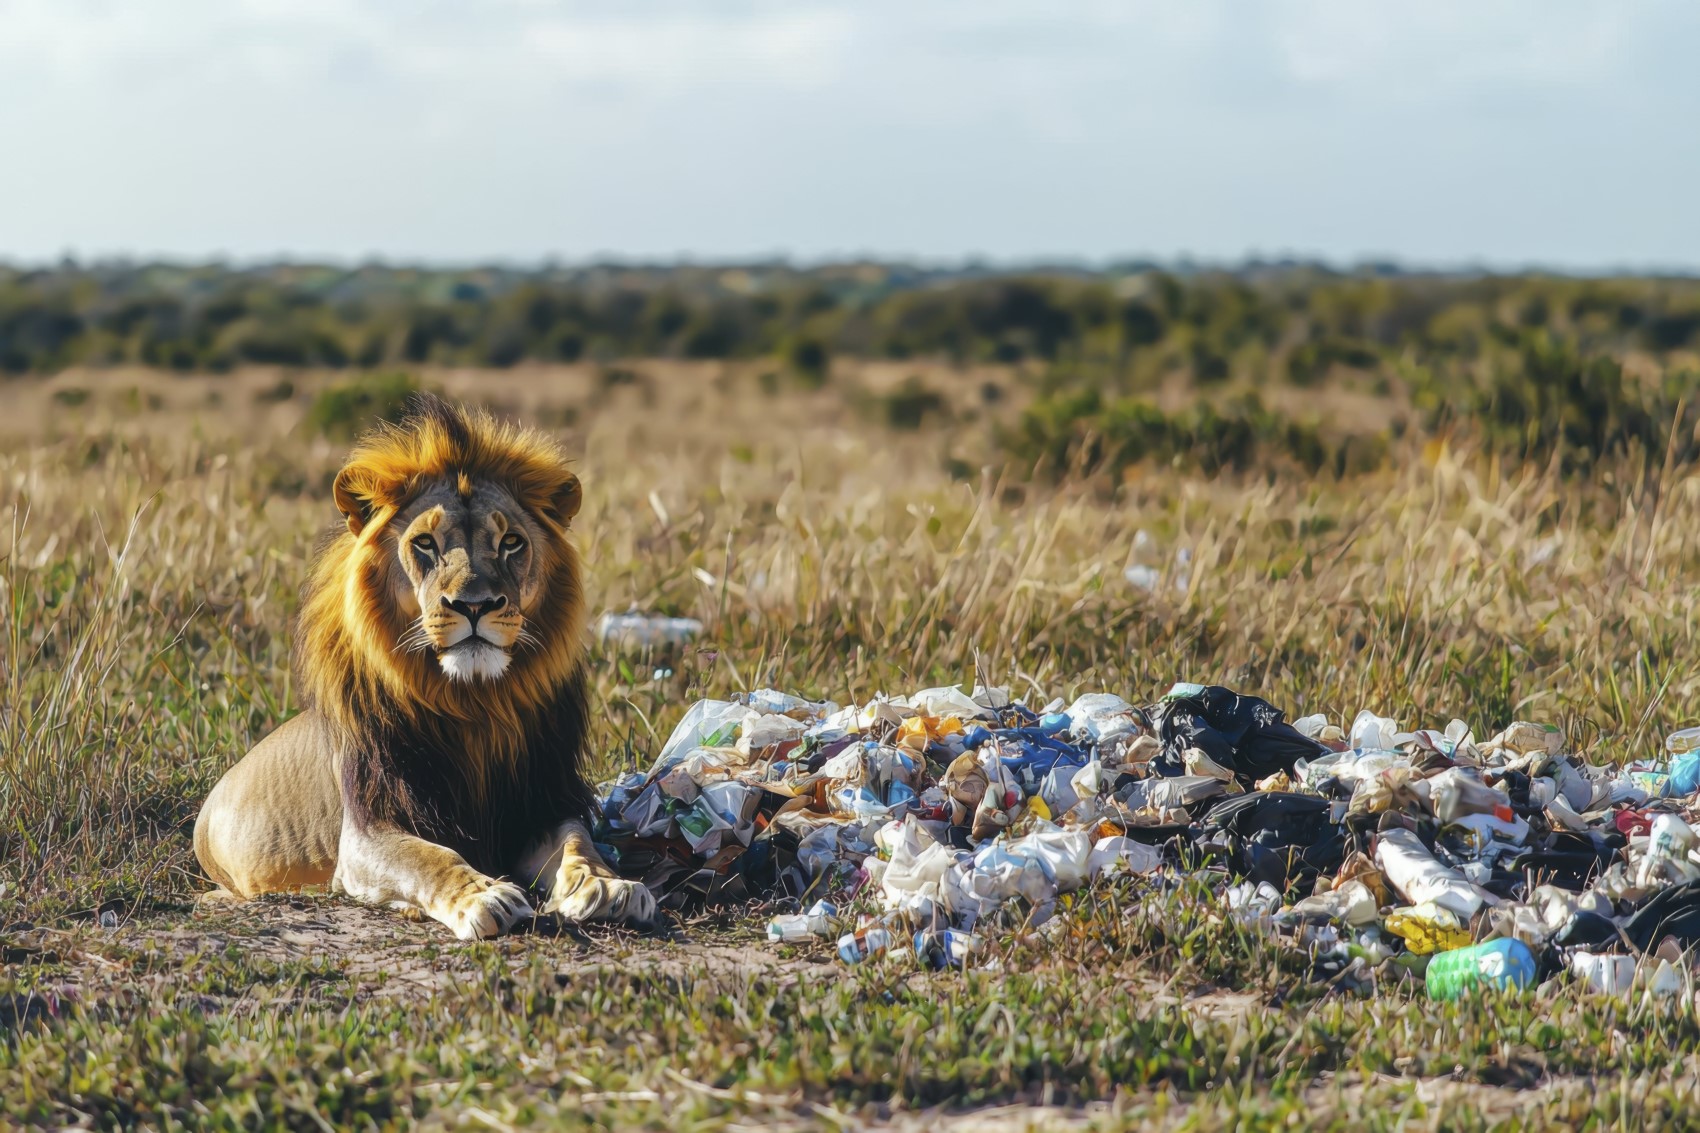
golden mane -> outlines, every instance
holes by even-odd
[[[567,531],[580,499],[579,484],[557,444],[536,430],[496,421],[488,415],[423,396],[403,421],[374,428],[357,442],[332,489],[347,526],[329,535],[317,551],[303,593],[294,642],[294,665],[303,699],[358,748],[409,746],[455,753],[459,782],[478,798],[499,769],[512,773],[540,725],[565,694],[582,704],[584,608],[580,561]],[[540,551],[547,582],[527,622],[539,645],[517,651],[503,680],[473,684],[448,680],[430,657],[396,647],[407,627],[385,581],[397,551],[390,522],[421,490],[445,478],[464,492],[473,481],[504,487],[549,535]]]

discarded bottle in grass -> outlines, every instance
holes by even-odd
[[[825,901],[818,901],[804,913],[774,917],[769,923],[767,934],[770,942],[792,942],[817,938],[828,935],[838,914],[836,907]]]
[[[1649,853],[1667,857],[1675,857],[1684,854],[1696,845],[1697,837],[1695,831],[1676,814],[1660,814],[1653,822],[1649,836]]]
[[[598,623],[597,636],[601,643],[631,649],[640,649],[665,645],[681,645],[699,635],[703,629],[703,623],[696,619],[634,613],[615,614],[610,612],[602,615]]]
[[[913,941],[916,957],[923,966],[937,970],[964,967],[967,961],[981,946],[981,939],[973,934],[956,930],[945,929],[941,930],[925,930],[916,934]]]
[[[1670,795],[1679,797],[1691,795],[1700,790],[1700,728],[1688,728],[1671,734],[1666,741],[1666,748],[1670,755],[1668,788]]]
[[[1526,987],[1535,981],[1537,970],[1536,958],[1525,943],[1514,939],[1499,939],[1433,955],[1428,965],[1425,980],[1429,999],[1452,1000],[1480,988]]]
[[[1580,950],[1570,954],[1569,969],[1592,991],[1611,996],[1627,997],[1633,987],[1637,965],[1634,957],[1625,955],[1599,954]]]
[[[1700,751],[1700,727],[1692,727],[1677,731],[1668,736],[1666,740],[1666,749],[1672,756],[1691,752]]]
[[[856,964],[888,950],[893,942],[892,933],[886,927],[872,926],[844,935],[838,941],[838,953],[846,963]]]

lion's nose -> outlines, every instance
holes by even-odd
[[[501,610],[507,603],[506,596],[499,595],[492,598],[471,602],[454,599],[443,596],[440,601],[447,608],[465,617],[471,627],[475,629],[479,618],[485,614]]]

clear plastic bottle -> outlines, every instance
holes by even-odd
[[[833,931],[838,915],[836,907],[825,901],[818,901],[802,914],[784,915],[772,918],[768,926],[767,935],[770,942],[792,942],[820,938],[828,935]]]
[[[637,612],[619,613],[608,612],[602,615],[597,628],[597,637],[601,643],[634,650],[669,645],[681,645],[702,634],[703,624],[698,619],[645,614]]]
[[[1674,756],[1691,752],[1700,751],[1700,727],[1691,727],[1674,732],[1667,737],[1665,746],[1668,753]]]

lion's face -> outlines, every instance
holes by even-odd
[[[329,538],[316,556],[303,597],[294,654],[310,702],[351,729],[420,712],[489,725],[488,734],[505,743],[522,733],[522,714],[553,703],[581,665],[584,609],[581,564],[569,533],[582,501],[581,485],[558,447],[548,436],[426,397],[402,423],[378,425],[362,436],[332,483],[332,495],[348,529]]]
[[[428,487],[399,514],[393,524],[395,566],[390,573],[392,594],[399,610],[413,621],[399,646],[406,650],[430,651],[450,680],[497,680],[507,672],[515,650],[538,644],[525,626],[544,590],[546,560],[550,557],[546,530],[503,488],[486,482],[444,482]]]

